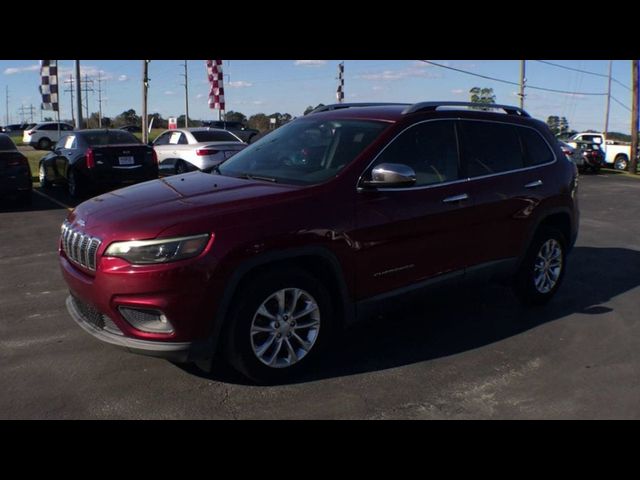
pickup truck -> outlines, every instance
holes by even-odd
[[[605,163],[613,168],[625,171],[628,167],[631,149],[631,145],[615,142],[611,140],[607,140],[604,134],[589,132],[578,133],[572,136],[567,143],[575,149],[578,142],[587,142],[599,144],[605,155]]]

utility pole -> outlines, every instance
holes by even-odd
[[[638,119],[638,60],[632,60],[632,120],[631,124],[632,132],[632,138],[631,157],[629,165],[629,171],[633,174],[637,174],[637,163],[638,141],[638,127],[639,129]]]
[[[520,108],[524,110],[525,84],[526,84],[525,71],[526,66],[525,64],[526,60],[521,60],[520,63],[520,90],[519,94],[520,100]]]
[[[188,94],[188,79],[187,60],[185,60],[184,63],[184,74],[180,74],[185,77],[185,83],[183,84],[185,88],[185,123],[183,127],[188,128],[189,109]]]
[[[9,125],[10,123],[9,108],[9,90],[7,85],[6,88],[6,125]]]
[[[77,130],[81,130],[83,126],[82,111],[81,87],[80,66],[80,61],[75,59],[75,75],[76,83],[75,87],[76,89],[76,109],[75,126]]]
[[[143,95],[142,118],[142,142],[146,144],[148,141],[147,114],[147,107],[148,87],[149,83],[148,72],[148,65],[151,60],[143,60],[143,76],[142,74],[143,82]]]
[[[88,79],[88,75],[86,73],[82,82],[83,84],[84,82],[85,100],[85,106],[87,126],[88,126],[88,122],[90,117],[89,108],[89,98],[88,93],[90,92],[94,92],[93,85],[93,81],[92,79]],[[91,87],[89,90],[89,83],[91,83]]]
[[[65,84],[69,83],[69,88],[68,88],[63,92],[68,92],[70,95],[71,111],[72,121],[75,125],[75,119],[73,95],[74,87],[74,82],[72,74],[69,75],[69,80],[65,80],[64,82]]]
[[[604,138],[607,139],[609,121],[610,109],[611,94],[612,72],[612,60],[609,61],[608,80],[607,100],[606,105],[605,123],[604,132]]]
[[[99,128],[102,128],[102,96],[101,98],[102,91],[101,82],[102,84],[101,73],[99,70],[98,75],[98,91],[99,115],[98,120],[99,118]]]

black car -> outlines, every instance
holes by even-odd
[[[27,158],[17,150],[16,146],[8,135],[4,134],[0,134],[0,196],[11,196],[15,197],[22,203],[31,203],[32,181],[31,172]]]
[[[140,133],[142,130],[140,126],[136,125],[128,125],[120,127],[120,130],[122,130],[133,133]]]
[[[94,129],[73,132],[60,139],[53,150],[40,161],[39,168],[40,185],[44,188],[48,188],[53,184],[64,183],[72,197],[82,197],[94,187],[117,187],[158,178],[158,164],[156,155],[152,147],[143,144],[132,134],[122,130]]]
[[[597,174],[605,162],[605,155],[599,144],[588,142],[577,142],[576,147],[572,155],[572,157],[580,172],[590,171]]]
[[[249,128],[245,126],[240,122],[234,121],[204,121],[203,126],[212,128],[223,129],[229,131],[239,137],[243,142],[248,143],[252,143],[253,137],[259,134],[259,130]]]

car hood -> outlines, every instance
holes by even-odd
[[[100,195],[82,203],[68,215],[68,221],[77,225],[90,235],[105,238],[126,233],[127,238],[153,238],[165,232],[169,232],[182,225],[189,229],[194,223],[206,228],[206,223],[214,217],[263,205],[266,197],[287,197],[291,191],[300,190],[301,187],[208,174],[199,172],[192,173],[149,181]]]

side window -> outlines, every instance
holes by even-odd
[[[63,124],[61,129],[67,131],[72,131],[73,129],[73,127],[72,126],[67,124]]]
[[[181,132],[171,132],[169,139],[169,144],[174,145],[179,144],[180,136],[181,138],[182,134]]]
[[[154,142],[154,146],[156,146],[167,145],[171,134],[170,132],[166,132],[158,137]]]
[[[179,136],[178,144],[183,145],[189,144],[185,134],[183,133]]]
[[[53,130],[57,130],[57,126],[56,126],[52,124],[46,124],[42,126],[36,129],[39,130],[44,130],[48,131]]]
[[[521,127],[518,128],[525,153],[525,166],[534,166],[552,162],[556,158],[553,152],[539,133],[533,129]]]
[[[454,121],[443,120],[422,123],[411,127],[394,140],[382,153],[377,159],[374,166],[383,163],[393,163],[404,164],[411,167],[416,172],[416,181],[415,186],[426,186],[459,179],[458,153]]]
[[[523,168],[524,164],[523,154],[516,126],[500,123],[464,120],[460,122],[461,138],[461,154],[466,171],[466,175],[471,178],[499,173]]]

